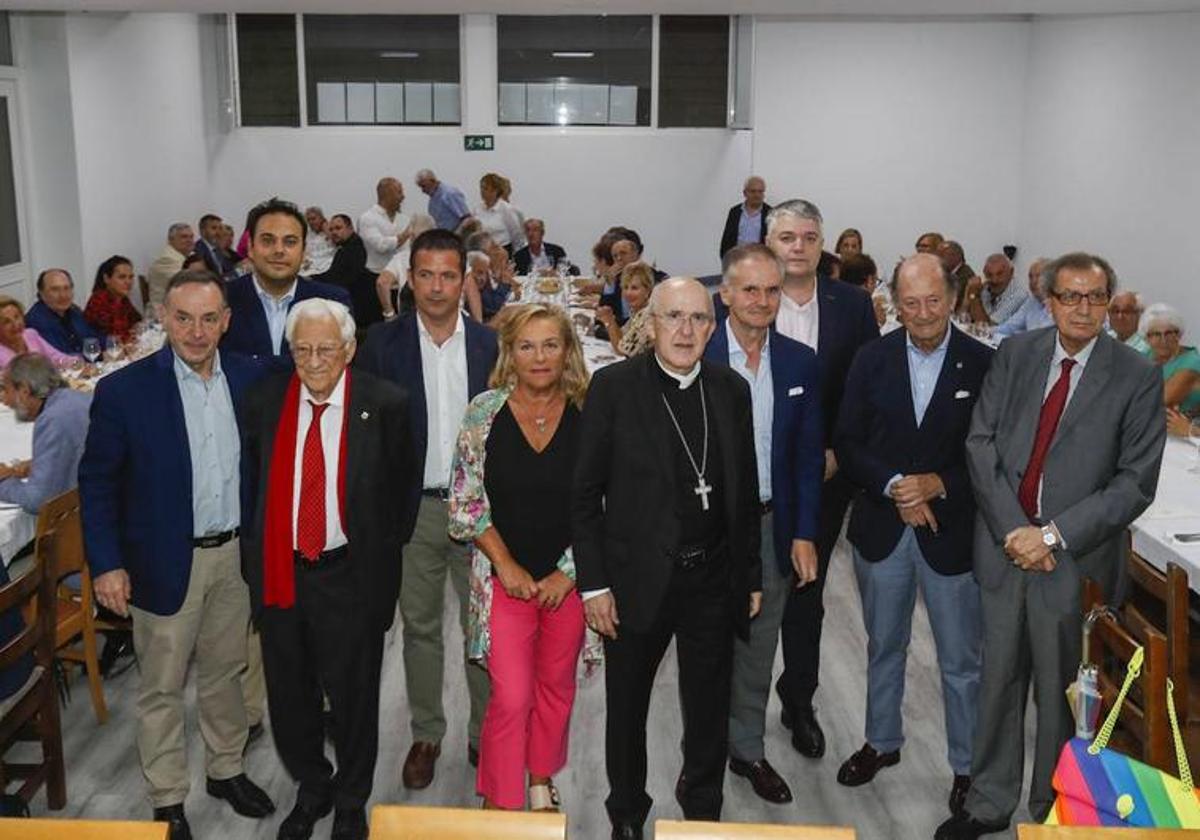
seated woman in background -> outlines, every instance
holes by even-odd
[[[1182,315],[1172,306],[1160,302],[1146,308],[1139,323],[1139,331],[1146,339],[1151,349],[1151,358],[1162,370],[1164,385],[1164,404],[1167,409],[1168,430],[1172,434],[1187,437],[1190,418],[1200,414],[1200,355],[1195,347],[1184,346],[1181,341],[1185,327]]]
[[[135,325],[142,319],[142,315],[133,305],[129,297],[133,287],[135,279],[132,263],[128,258],[115,254],[104,261],[98,268],[92,293],[84,309],[84,317],[95,329],[122,342],[128,341]]]
[[[653,269],[645,263],[635,262],[625,267],[621,273],[620,282],[621,296],[632,314],[623,325],[619,323],[613,307],[602,305],[596,309],[596,319],[605,329],[610,342],[617,353],[628,358],[634,356],[653,346],[653,337],[650,331],[650,312],[648,304],[654,285]]]
[[[74,357],[60,351],[44,339],[35,329],[26,327],[23,308],[19,302],[10,297],[0,295],[0,366],[6,365],[15,356],[25,353],[35,353],[45,356],[57,365],[70,364]]]
[[[862,234],[856,229],[852,228],[847,228],[841,233],[836,241],[834,252],[844,260],[851,256],[861,255],[863,248]]]
[[[454,539],[473,542],[467,656],[485,663],[491,678],[491,693],[483,723],[476,785],[486,808],[521,810],[526,802],[526,775],[531,809],[557,812],[560,803],[552,778],[566,764],[569,724],[576,690],[576,666],[585,635],[582,601],[575,588],[570,523],[571,477],[576,457],[580,418],[588,377],[575,331],[562,310],[537,304],[512,307],[499,334],[499,356],[488,385],[468,406],[456,446],[450,483],[449,532]],[[598,637],[589,637],[588,662],[599,656]]]
[[[502,177],[494,173],[486,173],[480,180],[480,191],[481,203],[473,212],[474,217],[479,221],[482,231],[488,233],[495,242],[506,250],[510,255],[525,244],[522,219],[519,214],[503,197],[504,193],[511,188]]]

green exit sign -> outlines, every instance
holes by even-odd
[[[494,135],[464,135],[464,151],[494,151]]]

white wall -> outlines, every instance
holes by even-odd
[[[828,250],[842,229],[855,226],[863,232],[865,247],[885,273],[900,255],[910,253],[919,233],[935,229],[962,242],[970,263],[980,271],[985,257],[1016,238],[1021,177],[1022,131],[1030,24],[1023,22],[828,22],[766,19],[758,22],[755,41],[754,169],[768,181],[768,202],[800,196],[814,201],[823,210]]]
[[[1200,67],[1200,14],[1189,13],[1038,22],[1034,27],[1029,78],[1021,237],[1029,252],[1061,253],[1075,248],[1095,251],[1110,258],[1125,287],[1141,291],[1147,303],[1165,300],[1185,310],[1190,325],[1186,343],[1200,342],[1200,293],[1196,292],[1200,245],[1196,227],[1200,221]]]

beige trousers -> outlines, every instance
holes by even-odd
[[[230,629],[247,627],[249,619],[249,593],[240,573],[239,542],[235,539],[215,549],[194,549],[190,580],[183,604],[173,616],[162,616],[132,607],[134,644],[139,656],[141,681],[137,705],[139,719],[137,741],[143,772],[154,808],[182,804],[189,790],[184,721],[184,692],[190,660],[195,657],[200,732],[206,748],[207,777],[220,781],[243,773],[242,754],[247,735],[247,717],[240,676],[246,670],[247,635]]]
[[[266,707],[266,690],[263,670],[261,642],[259,633],[251,623],[248,629],[246,663],[247,667],[242,677],[242,686],[248,726],[252,727],[261,723],[265,715]]]

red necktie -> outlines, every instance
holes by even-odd
[[[1071,369],[1076,364],[1075,360],[1067,358],[1061,361],[1061,370],[1059,378],[1051,389],[1041,408],[1033,449],[1019,487],[1018,497],[1022,508],[1031,521],[1036,519],[1038,511],[1038,497],[1044,462],[1057,428],[1069,394]]]
[[[297,522],[297,547],[302,556],[310,561],[315,560],[324,549],[326,538],[326,518],[325,499],[326,489],[325,466],[320,425],[322,414],[329,407],[329,403],[315,404],[310,400],[312,418],[306,434],[303,451],[301,480]]]

